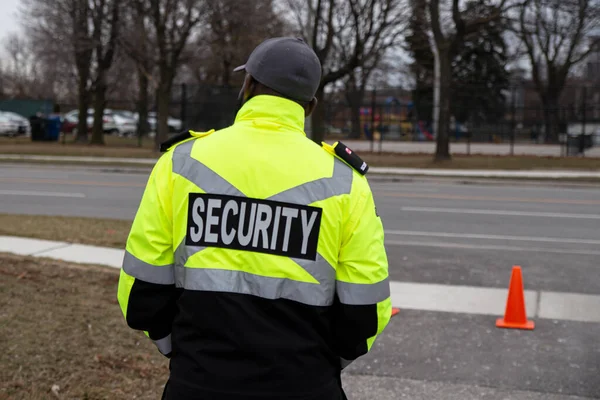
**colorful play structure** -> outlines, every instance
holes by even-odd
[[[385,138],[392,139],[402,139],[412,141],[433,141],[434,137],[424,121],[417,121],[416,125],[412,120],[411,116],[414,105],[412,101],[404,102],[394,97],[388,97],[383,104],[375,106],[375,114],[372,118],[372,107],[364,107],[360,108],[361,124],[364,136],[368,140],[380,140],[382,132]],[[374,122],[374,129],[370,125]]]

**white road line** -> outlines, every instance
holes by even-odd
[[[489,245],[478,245],[455,243],[408,241],[402,241],[386,240],[384,244],[394,246],[413,246],[426,247],[449,248],[453,248],[477,250],[497,250],[517,252],[536,252],[561,254],[582,255],[596,255],[600,256],[600,251],[548,248],[525,247],[511,246]]]
[[[541,242],[556,243],[592,244],[596,245],[600,245],[600,240],[594,240],[575,238],[535,237],[525,236],[485,235],[487,234],[471,234],[434,232],[416,231],[386,230],[384,233],[394,235],[416,236],[433,237],[455,238],[476,239],[498,240],[519,241]]]
[[[550,218],[564,218],[587,219],[600,219],[600,215],[596,214],[583,214],[561,213],[535,212],[523,212],[519,211],[497,210],[475,209],[436,208],[430,207],[406,207],[402,206],[400,210],[405,211],[422,212],[441,213],[473,214],[490,215],[519,216],[541,217]]]
[[[412,187],[408,187],[378,186],[372,185],[373,191],[376,196],[378,192],[379,193],[396,193],[394,192],[402,193],[409,192],[409,193],[428,192],[437,193],[441,190],[434,188]]]
[[[85,194],[81,193],[57,192],[49,192],[33,191],[11,190],[0,190],[0,195],[28,196],[51,197],[55,197],[78,198],[85,198],[86,196]]]

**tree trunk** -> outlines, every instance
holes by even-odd
[[[360,110],[362,103],[364,95],[364,90],[352,90],[346,97],[348,103],[350,107],[352,129],[348,137],[354,139],[360,139],[362,130],[360,119]]]
[[[442,47],[433,52],[436,57],[435,80],[435,92],[434,96],[438,98],[435,110],[434,108],[435,119],[436,150],[434,161],[442,161],[451,159],[449,145],[450,106],[450,97],[451,81],[452,77],[451,72],[451,56],[449,47]]]
[[[549,91],[542,95],[542,103],[544,108],[543,115],[544,113],[545,133],[545,143],[555,143],[558,141],[559,127],[560,120],[558,102],[559,104],[559,95]]]
[[[171,79],[166,80],[162,79],[158,87],[157,92],[157,130],[155,138],[156,149],[158,149],[161,143],[167,139],[168,135],[168,121],[170,100],[172,83]]]
[[[79,79],[78,84],[78,111],[79,115],[77,127],[77,132],[75,140],[78,142],[87,142],[88,139],[87,134],[88,129],[87,122],[87,110],[89,106],[89,92],[87,88],[87,84],[88,76],[80,71]]]
[[[107,87],[103,73],[99,72],[100,75],[97,80],[97,84],[95,85],[94,102],[94,118],[92,130],[92,136],[90,144],[95,145],[104,145],[104,128],[103,124],[105,103],[105,99]]]
[[[321,84],[318,89],[315,96],[318,100],[317,106],[313,112],[311,116],[311,139],[320,146],[324,138],[325,111],[324,100],[324,86],[325,85]]]
[[[138,68],[138,81],[139,89],[137,109],[138,115],[137,133],[138,141],[138,146],[141,147],[142,143],[142,138],[147,135],[149,131],[148,114],[149,103],[148,86],[149,82],[147,76],[142,69],[143,68]]]

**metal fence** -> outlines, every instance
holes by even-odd
[[[435,135],[431,113],[420,113],[415,105],[413,92],[400,89],[389,89],[366,92],[359,107],[350,107],[343,93],[329,93],[322,103],[325,108],[324,135],[327,139],[350,138],[369,140],[426,142],[435,140]],[[477,118],[472,117],[463,122],[452,119],[448,133],[451,141],[481,143],[552,143],[551,139],[544,136],[545,110],[536,91],[530,86],[522,85],[505,92],[505,101],[500,106],[501,110],[495,110],[489,118],[478,110]],[[237,109],[237,98],[240,88],[206,85],[177,84],[173,88],[170,105],[170,116],[182,120],[182,129],[204,130],[224,128],[233,122]],[[560,139],[565,139],[565,135],[600,133],[600,84],[595,87],[571,85],[564,90],[558,107],[551,111],[559,122]],[[110,109],[136,111],[136,102],[108,99],[106,106]],[[77,104],[60,104],[62,114],[77,108]],[[462,93],[462,96],[475,96],[482,88],[474,87]],[[150,96],[149,110],[155,111],[155,96]],[[457,99],[456,95],[451,100],[463,102],[464,99]],[[475,104],[471,101],[464,104]]]
[[[528,86],[514,88],[506,92],[504,102],[486,113],[481,110],[461,109],[451,104],[454,114],[466,114],[471,116],[463,121],[457,121],[452,114],[448,135],[452,141],[471,141],[477,143],[504,143],[513,141],[519,143],[556,143],[565,139],[565,135],[590,134],[600,131],[600,83],[594,87],[588,86],[570,86],[564,89],[563,94],[557,107],[550,110],[544,107],[534,89]],[[352,110],[344,100],[326,102],[326,134],[330,136],[350,136],[365,140],[406,141],[433,141],[435,134],[431,106],[428,112],[419,114],[419,107],[415,105],[412,92],[400,91],[388,91],[383,93],[373,92],[365,94],[361,105]],[[545,117],[549,110],[554,123],[558,121],[558,137],[545,137]],[[473,101],[465,101],[455,94],[451,98],[451,103],[466,104],[467,106],[478,107]],[[460,96],[476,96],[477,91],[485,88],[473,87]],[[352,115],[358,113],[359,129],[357,129],[357,118]]]

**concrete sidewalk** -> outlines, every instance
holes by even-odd
[[[550,180],[555,179],[600,179],[600,171],[558,170],[475,170],[441,169],[398,168],[388,167],[370,167],[368,174],[382,176],[397,176],[448,177],[481,178],[505,178]],[[110,164],[127,165],[138,167],[151,167],[156,163],[156,159],[150,158],[125,158],[91,157],[59,156],[27,155],[0,154],[0,160],[8,161],[55,162],[63,162],[79,164],[112,165]]]
[[[393,306],[405,309],[496,316],[503,316],[507,292],[507,289],[456,285],[447,285],[392,281],[390,285]],[[41,257],[83,264],[103,265],[120,269],[125,250],[118,249],[9,236],[0,236],[0,252],[10,253],[27,256]],[[532,318],[586,322],[600,322],[600,295],[526,290],[525,295],[528,316]],[[507,270],[507,279],[511,271]]]

